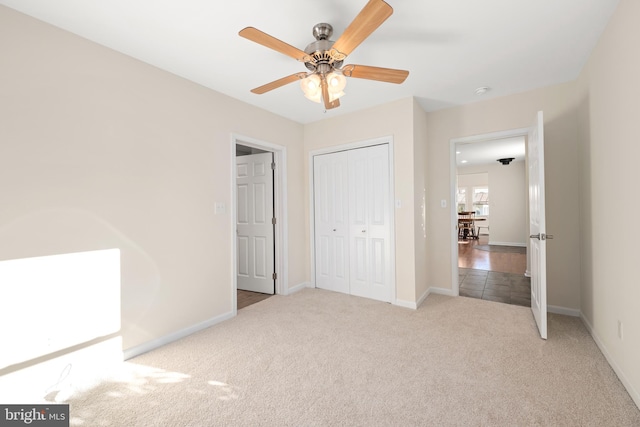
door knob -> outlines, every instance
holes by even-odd
[[[553,238],[554,236],[549,234],[541,233],[537,233],[539,234],[534,234],[530,235],[530,238],[534,238],[540,240],[554,239]]]
[[[366,229],[364,229],[363,228],[362,233],[366,233]]]

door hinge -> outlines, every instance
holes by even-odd
[[[277,280],[277,273],[274,272],[272,275],[272,279],[275,280]]]
[[[275,217],[273,218],[272,219],[272,225],[276,225],[277,222]]]
[[[274,170],[275,170],[276,166],[276,164],[277,163],[273,162],[271,164],[271,169]]]

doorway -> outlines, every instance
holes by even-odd
[[[530,307],[531,299],[530,280],[527,276],[528,214],[528,201],[526,157],[526,137],[528,128],[508,131],[451,140],[451,151],[452,227],[455,232],[455,238],[452,242],[452,267],[454,282],[452,287],[458,295]],[[460,220],[465,227],[459,229]]]
[[[232,223],[233,261],[234,278],[232,291],[234,312],[247,306],[261,301],[275,294],[287,294],[287,231],[286,198],[283,191],[286,186],[286,148],[281,146],[237,135],[232,135],[232,210],[230,219]]]

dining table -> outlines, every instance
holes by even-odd
[[[477,222],[486,221],[486,218],[476,217],[474,212],[459,212],[458,219],[458,230],[463,230],[462,236],[463,240],[473,239],[477,239],[478,235],[475,230],[475,223]]]

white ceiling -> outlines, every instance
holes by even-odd
[[[238,36],[238,31],[247,26],[253,26],[300,49],[313,41],[312,26],[325,21],[334,26],[334,41],[365,5],[367,0],[273,0],[269,1],[247,0],[37,0],[0,0],[2,4],[225,94],[301,123],[307,123],[412,96],[428,111],[510,94],[576,79],[619,0],[387,0],[395,13],[348,57],[344,63],[368,65],[410,70],[409,78],[400,85],[353,78],[349,80],[339,108],[325,112],[322,106],[305,99],[296,82],[262,95],[249,93],[252,88],[306,69],[302,63]],[[490,86],[491,91],[479,98],[473,91],[479,86]]]
[[[456,160],[459,167],[482,165],[488,164],[495,165],[500,165],[497,159],[508,158],[514,158],[513,162],[525,161],[525,140],[524,136],[469,143],[456,143]]]

